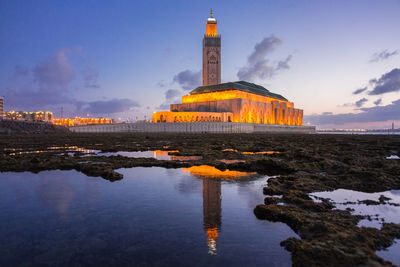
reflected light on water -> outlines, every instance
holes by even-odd
[[[216,227],[212,228],[210,228],[206,230],[207,232],[207,243],[209,248],[208,253],[211,255],[216,255],[217,253],[217,244],[218,232]]]
[[[204,228],[207,236],[208,254],[213,255],[217,255],[217,246],[218,232],[221,228],[222,215],[222,211],[221,180],[234,180],[251,176],[256,175],[256,172],[243,172],[227,170],[222,171],[212,166],[206,165],[202,165],[200,166],[193,166],[189,168],[183,168],[182,171],[203,179],[203,212]]]
[[[114,266],[126,265],[129,261],[141,266],[164,265],[225,266],[291,266],[290,254],[279,245],[282,240],[297,236],[287,225],[258,220],[253,213],[254,206],[263,200],[262,187],[265,182],[265,177],[229,181],[213,178],[195,177],[179,169],[150,168],[139,167],[117,170],[125,176],[119,183],[110,183],[105,180],[86,176],[76,171],[44,171],[37,174],[27,172],[15,173],[0,173],[0,228],[5,230],[0,232],[0,250],[6,252],[0,259],[0,266],[16,266],[33,265],[37,266],[58,265],[69,266],[83,262],[98,266],[107,262]],[[184,192],[176,186],[184,181],[187,187]]]
[[[178,150],[167,151],[161,150],[154,150],[156,151],[152,151],[153,155],[153,157],[159,160],[167,160],[186,161],[197,160],[202,159],[202,156],[183,156],[171,155],[168,153],[176,153],[180,151]]]
[[[87,149],[82,147],[72,146],[52,146],[50,147],[49,147],[45,150],[38,150],[24,151],[11,153],[8,155],[12,156],[26,154],[35,154],[51,152],[58,152],[58,151],[62,152],[66,151],[71,152],[80,152],[84,154],[91,154],[99,152],[97,151],[99,150]],[[5,148],[4,151],[10,151],[23,150],[21,149],[17,149]]]
[[[258,152],[242,152],[242,154],[252,155],[267,154],[277,154],[281,152],[278,151],[262,151]]]
[[[203,181],[203,216],[204,230],[206,231],[207,237],[208,253],[211,255],[217,255],[217,245],[218,231],[221,227],[222,215],[222,208],[221,185],[221,180],[215,179],[208,179],[204,178]]]
[[[193,166],[189,168],[183,168],[182,171],[185,172],[189,173],[197,177],[211,178],[228,179],[238,179],[248,177],[250,177],[257,174],[256,172],[248,172],[232,171],[227,169],[223,171],[220,170],[212,166],[206,165],[202,165],[198,166]]]

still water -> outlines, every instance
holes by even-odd
[[[322,198],[327,198],[332,201],[337,209],[345,210],[348,208],[352,209],[352,214],[358,215],[371,216],[371,220],[364,219],[359,222],[358,226],[372,227],[380,229],[383,222],[400,224],[400,190],[394,190],[372,193],[368,193],[345,189],[338,189],[333,191],[317,192],[311,193],[310,195],[316,202],[321,201],[315,199],[315,197]],[[370,200],[378,202],[373,205],[360,202],[360,201]],[[388,199],[383,203],[379,204],[379,200],[382,195]]]
[[[370,219],[364,219],[359,222],[357,226],[364,227],[372,227],[380,229],[383,223],[393,223],[400,224],[400,190],[395,190],[373,193],[368,193],[344,189],[338,189],[333,191],[317,192],[311,193],[310,196],[317,202],[322,201],[318,198],[328,198],[335,204],[336,209],[345,210],[348,208],[352,209],[351,214],[370,216]],[[395,243],[387,249],[380,251],[376,251],[376,254],[386,260],[391,262],[396,265],[400,266],[400,259],[399,252],[400,245],[399,240],[395,240]],[[374,205],[368,205],[359,201],[364,201],[366,200],[370,200],[378,202]],[[386,198],[384,203],[378,204],[380,199],[383,195]]]
[[[19,265],[130,265],[155,265],[190,266],[220,265],[235,266],[291,266],[290,254],[278,244],[289,237],[298,237],[286,224],[257,220],[253,213],[254,206],[263,202],[262,187],[266,184],[267,176],[229,172],[220,173],[209,168],[197,169],[133,168],[117,170],[124,175],[124,179],[116,182],[110,182],[100,178],[88,177],[76,171],[45,171],[35,174],[26,172],[20,173],[0,173],[0,266]]]

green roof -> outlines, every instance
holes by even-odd
[[[285,101],[289,101],[287,99],[280,95],[271,92],[262,86],[244,81],[237,81],[235,82],[230,82],[213,85],[205,86],[200,86],[190,92],[191,95],[194,94],[208,93],[211,92],[231,90],[238,90],[252,93],[273,98]]]

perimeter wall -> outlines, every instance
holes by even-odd
[[[183,123],[176,122],[178,123],[131,123],[109,124],[90,125],[82,126],[68,127],[71,132],[90,133],[125,132],[146,132],[151,133],[164,132],[187,133],[264,133],[315,133],[315,126],[299,126],[277,125],[271,125],[251,123],[214,122],[197,122],[189,123],[181,122]]]

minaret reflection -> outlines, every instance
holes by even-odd
[[[254,172],[243,172],[226,170],[222,171],[211,166],[204,165],[181,169],[185,172],[189,172],[193,176],[203,179],[203,218],[204,222],[203,226],[207,235],[208,253],[214,256],[217,252],[217,245],[218,233],[221,229],[222,211],[221,180],[235,180],[252,176],[257,174]]]
[[[217,246],[218,230],[221,226],[221,214],[222,210],[221,205],[221,180],[215,179],[203,178],[203,208],[204,228],[207,234],[208,253],[212,255],[216,254],[217,250]]]

